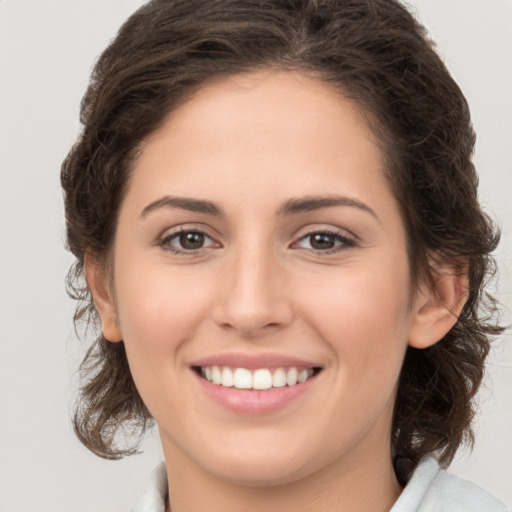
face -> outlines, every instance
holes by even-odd
[[[144,143],[121,207],[114,249],[111,309],[100,307],[104,333],[110,340],[124,339],[132,375],[143,399],[158,424],[166,457],[227,480],[257,485],[273,482],[289,482],[332,466],[346,467],[352,461],[389,451],[390,428],[397,380],[418,308],[412,298],[404,229],[397,203],[384,176],[383,156],[358,108],[325,85],[300,74],[268,71],[233,77],[207,86],[169,116],[163,126]]]

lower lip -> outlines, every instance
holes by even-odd
[[[257,415],[268,414],[279,410],[285,408],[309,390],[313,385],[319,375],[314,375],[304,382],[291,386],[286,386],[278,388],[271,388],[267,390],[242,390],[232,387],[226,387],[214,384],[194,373],[199,383],[206,394],[218,404],[236,413],[252,415]]]

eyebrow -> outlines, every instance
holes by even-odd
[[[198,213],[202,213],[214,216],[223,216],[224,213],[221,207],[210,201],[183,197],[165,196],[146,206],[141,212],[140,217],[143,218],[155,210],[165,207],[176,208]]]
[[[377,221],[380,221],[375,211],[367,205],[357,199],[338,195],[327,195],[323,196],[308,196],[301,198],[293,198],[285,202],[283,206],[276,212],[279,215],[285,216],[308,212],[324,208],[340,206],[357,208],[372,215]]]
[[[276,214],[280,216],[287,216],[314,211],[319,209],[340,206],[357,208],[372,215],[376,220],[380,222],[378,217],[374,210],[364,203],[354,198],[336,195],[323,195],[321,196],[308,196],[300,198],[292,198],[287,201],[277,210]],[[165,196],[145,206],[139,217],[143,218],[155,210],[166,207],[171,208],[176,208],[198,213],[202,213],[218,217],[225,216],[223,209],[212,201],[184,197],[170,196]]]

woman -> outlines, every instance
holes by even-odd
[[[499,241],[497,233],[477,202],[476,175],[471,160],[474,138],[465,98],[434,51],[422,28],[401,4],[391,0],[315,1],[151,1],[131,17],[98,61],[82,106],[83,133],[63,164],[62,179],[65,195],[69,247],[78,260],[70,274],[71,289],[82,302],[75,319],[89,315],[101,325],[101,334],[83,361],[84,380],[74,425],[81,442],[101,457],[116,458],[136,452],[136,446],[119,447],[118,431],[143,432],[154,420],[159,428],[165,459],[133,510],[348,510],[507,510],[504,506],[476,486],[445,474],[437,465],[447,466],[462,442],[471,440],[472,400],[480,383],[491,336],[501,331],[493,320],[494,302],[484,300],[483,284],[494,266],[490,253]]]

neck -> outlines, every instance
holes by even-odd
[[[224,480],[215,475],[200,468],[187,458],[182,456],[174,450],[165,450],[169,482],[170,508],[173,512],[224,512],[228,510],[236,510],[240,512],[273,512],[278,509],[282,512],[304,512],[314,510],[318,512],[388,512],[400,494],[401,490],[393,470],[390,448],[375,450],[370,454],[345,454],[342,460],[337,460],[321,470],[295,481],[274,486],[251,486]]]

